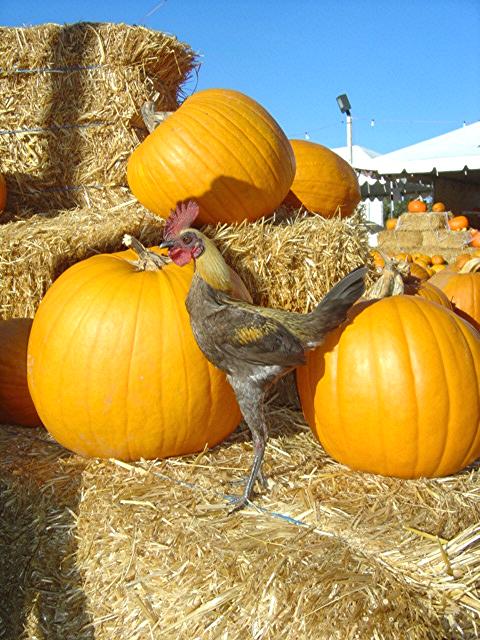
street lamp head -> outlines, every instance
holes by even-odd
[[[346,94],[340,94],[336,99],[341,113],[345,113],[350,116],[351,105]]]

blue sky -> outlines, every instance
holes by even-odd
[[[84,0],[80,2],[64,0],[0,0],[0,26],[19,26],[46,22],[107,21],[138,24],[175,35],[200,54],[202,63],[197,82],[187,86],[187,92],[210,87],[233,88],[244,92],[260,102],[276,119],[290,138],[303,138],[307,132],[311,140],[333,147],[345,145],[345,123],[336,103],[336,95],[346,92],[352,105],[353,142],[384,153],[451,130],[480,119],[480,0],[312,0]]]

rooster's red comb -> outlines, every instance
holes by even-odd
[[[197,203],[193,201],[189,201],[188,203],[181,203],[177,206],[175,211],[172,210],[165,224],[163,237],[166,239],[176,238],[183,229],[190,227],[197,216],[199,212],[199,207]]]

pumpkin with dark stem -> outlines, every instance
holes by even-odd
[[[41,422],[34,405],[28,389],[27,376],[27,348],[32,322],[31,318],[14,318],[6,320],[0,320],[0,422],[28,426],[39,426]]]
[[[147,252],[139,260],[131,249],[120,253],[96,255],[69,268],[52,285],[41,302],[34,319],[28,349],[28,383],[33,400],[44,425],[60,444],[82,455],[128,460],[160,458],[196,452],[215,445],[228,436],[240,423],[240,411],[233,392],[223,373],[211,365],[200,351],[192,334],[185,301],[193,273],[192,267],[181,268]]]
[[[274,118],[256,101],[237,91],[222,89],[208,89],[195,93],[186,99],[180,107],[159,124],[155,130],[132,152],[127,165],[127,180],[132,193],[146,207],[165,219],[178,203],[194,199],[200,206],[199,224],[223,222],[233,223],[245,220],[253,221],[274,211],[282,201],[291,186],[295,172],[295,158],[288,139]]]
[[[297,370],[297,385],[305,418],[326,451],[335,459],[357,470],[405,478],[445,476],[461,470],[480,456],[480,333],[450,310],[417,296],[399,295],[353,306],[349,321],[329,334],[324,344],[307,355],[307,364]]]

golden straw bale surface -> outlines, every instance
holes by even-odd
[[[71,265],[96,253],[111,252],[124,249],[122,239],[125,232],[134,235],[145,244],[152,245],[159,242],[162,233],[163,221],[147,211],[142,205],[131,199],[114,207],[98,209],[92,208],[81,208],[66,210],[53,217],[34,215],[28,219],[19,219],[0,225],[0,317],[32,317],[47,289],[58,276]]]
[[[126,184],[126,161],[141,137],[146,134],[139,113],[144,101],[156,99],[157,109],[161,111],[175,110],[184,96],[183,86],[198,67],[197,56],[188,45],[178,41],[174,36],[137,26],[106,23],[76,23],[67,25],[49,24],[20,28],[0,27],[0,170],[5,173],[9,190],[8,209],[16,211],[27,207],[35,211],[86,205],[100,197],[109,189],[111,198],[115,195],[114,187]]]
[[[423,235],[423,243],[426,245],[434,245],[440,248],[455,249],[460,250],[468,246],[469,241],[471,240],[471,236],[468,230],[453,231],[449,230],[441,230],[437,231],[425,231]]]
[[[291,217],[282,217],[283,212],[279,210],[279,220],[275,217],[251,223],[241,223],[237,225],[219,225],[215,228],[207,227],[205,233],[213,238],[227,260],[239,273],[252,293],[255,304],[303,312],[310,311],[336,282],[355,268],[370,261],[367,232],[363,224],[363,214],[359,210],[350,218],[342,219],[338,216],[329,220],[316,215],[303,215],[301,210],[294,212]]]
[[[409,230],[424,231],[429,230],[444,229],[448,228],[448,214],[444,212],[440,213],[434,212],[428,212],[420,214],[409,213],[407,212],[399,216],[396,227],[399,230]]]
[[[206,228],[206,232],[213,238],[224,253],[227,260],[243,277],[257,304],[301,311],[310,310],[333,284],[355,267],[369,260],[366,234],[359,217],[346,219],[337,218],[326,220],[317,215],[304,218],[300,217],[275,223],[264,219],[253,223]],[[0,226],[0,317],[32,317],[47,289],[59,274],[73,264],[96,253],[122,250],[122,239],[125,232],[133,235],[148,246],[160,242],[164,220],[152,214],[135,200],[131,199],[110,208],[80,208],[63,211],[52,217],[35,215],[27,219],[16,219]]]
[[[423,244],[423,232],[412,230],[399,230],[396,229],[392,230],[379,231],[378,236],[378,245],[385,243],[397,244],[397,246],[419,246]]]
[[[228,495],[236,491],[228,483],[246,474],[251,460],[251,444],[243,426],[223,444],[204,454],[135,464],[84,459],[66,452],[43,431],[7,426],[0,428],[2,516],[0,530],[0,637],[28,640],[36,638],[74,638],[80,640],[183,640],[202,639],[329,640],[401,640],[476,639],[480,612],[480,510],[478,465],[448,478],[407,481],[354,472],[330,459],[313,437],[299,413],[270,404],[267,410],[272,436],[266,451],[265,470],[271,487],[256,498],[256,506],[228,516]]]

